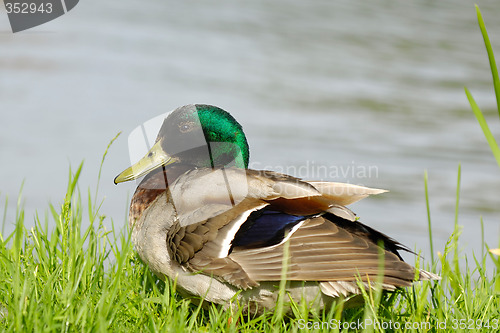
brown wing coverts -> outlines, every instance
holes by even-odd
[[[285,245],[279,244],[262,248],[248,249],[234,247],[232,253],[220,259],[222,235],[227,235],[227,231],[246,210],[259,209],[264,203],[269,208],[292,214],[308,215],[313,214],[322,214],[301,222],[301,226],[290,236],[288,243],[289,261],[287,271],[287,279],[299,281],[339,281],[354,282],[359,278],[365,282],[377,280],[380,264],[383,259],[383,284],[397,287],[410,285],[415,277],[415,269],[404,262],[398,253],[403,247],[391,238],[357,221],[350,221],[324,211],[337,204],[316,190],[312,185],[292,177],[271,172],[255,172],[250,170],[246,173],[249,181],[258,192],[250,193],[248,197],[222,214],[209,218],[204,221],[183,227],[177,225],[170,229],[166,239],[173,258],[188,270],[209,275],[243,289],[257,286],[259,281],[277,281],[281,279],[283,256]]]
[[[289,265],[287,269],[289,280],[320,281],[356,281],[358,276],[363,281],[376,281],[379,271],[380,261],[383,255],[384,275],[384,283],[399,286],[408,286],[415,276],[415,271],[412,267],[400,259],[398,255],[389,250],[383,250],[366,235],[350,233],[334,222],[322,216],[307,220],[292,236],[289,241]],[[281,275],[284,245],[272,248],[238,251],[238,248],[234,250],[230,257],[240,264],[251,278],[257,281],[280,280]],[[398,246],[387,237],[381,240],[388,248]],[[360,223],[347,221],[347,223]]]

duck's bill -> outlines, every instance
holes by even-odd
[[[157,141],[153,146],[146,155],[142,158],[135,164],[122,172],[113,180],[115,184],[132,180],[139,178],[145,175],[151,171],[159,167],[168,165],[173,163],[177,160],[166,153],[165,153],[161,146],[161,141]]]

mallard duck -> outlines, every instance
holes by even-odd
[[[141,160],[118,175],[113,182],[118,183],[143,177],[131,200],[129,219],[133,243],[138,254],[154,273],[163,279],[175,279],[179,292],[183,295],[226,306],[237,303],[247,311],[272,310],[276,304],[279,281],[286,277],[287,296],[297,302],[306,301],[321,307],[327,306],[336,298],[360,294],[360,287],[372,288],[377,285],[386,290],[409,286],[416,280],[437,279],[437,275],[415,268],[403,261],[399,251],[408,249],[390,237],[360,222],[352,211],[344,207],[370,195],[381,194],[383,190],[347,184],[321,181],[306,181],[287,175],[270,171],[248,169],[249,147],[241,125],[227,112],[215,106],[198,104],[180,107],[168,115],[161,126],[156,141],[150,150]]]

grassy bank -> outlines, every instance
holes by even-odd
[[[434,263],[434,267],[425,267],[441,274],[443,280],[417,283],[414,287],[391,293],[365,293],[366,306],[355,309],[343,309],[343,304],[339,304],[328,312],[312,313],[305,307],[295,306],[293,316],[285,316],[279,311],[248,319],[240,313],[231,313],[215,306],[208,309],[202,309],[179,297],[172,282],[162,283],[142,264],[133,251],[128,234],[105,229],[105,219],[99,212],[90,194],[84,199],[76,189],[81,167],[70,174],[67,193],[59,207],[50,206],[46,219],[36,218],[35,226],[29,230],[24,227],[24,216],[22,208],[18,208],[15,231],[9,235],[0,235],[0,327],[7,331],[119,331],[128,330],[167,331],[178,329],[209,332],[228,331],[277,331],[328,330],[350,326],[367,332],[388,330],[397,332],[410,331],[420,332],[481,331],[486,328],[500,328],[500,260],[485,249],[483,257],[466,258],[457,250],[460,230],[458,226],[444,249],[435,249],[441,253]],[[83,210],[88,209],[90,226],[82,230]],[[486,261],[492,261],[495,267],[493,274],[487,272]],[[47,225],[56,225],[51,231]]]
[[[445,248],[435,248],[432,239],[432,222],[429,215],[429,242],[434,256],[425,269],[441,274],[442,280],[418,282],[412,287],[389,293],[374,291],[364,293],[365,305],[359,308],[346,309],[341,301],[328,311],[319,313],[313,312],[303,305],[292,305],[292,315],[286,315],[282,309],[251,318],[237,312],[226,311],[216,306],[203,309],[180,297],[176,292],[175,283],[171,281],[163,282],[156,278],[134,253],[128,232],[119,228],[106,229],[108,222],[99,210],[98,193],[82,195],[77,186],[82,166],[69,172],[67,192],[58,206],[48,206],[44,215],[35,216],[34,228],[27,229],[24,224],[25,218],[22,206],[18,205],[15,220],[2,222],[15,224],[17,228],[9,235],[0,234],[0,330],[5,331],[58,331],[62,332],[143,331],[262,332],[300,331],[425,332],[479,332],[500,330],[500,259],[484,244],[480,256],[467,257],[459,251],[460,227],[457,223]],[[500,165],[500,151],[472,95],[466,90],[474,112]],[[500,107],[500,84],[489,40],[486,44],[492,67],[493,79]],[[457,222],[460,191],[460,168],[457,179],[456,210]],[[486,31],[480,18],[480,25],[484,36]],[[88,212],[89,221],[84,220],[84,212]]]

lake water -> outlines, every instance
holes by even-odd
[[[480,216],[484,219],[485,239],[490,246],[496,246],[500,238],[500,173],[462,90],[466,84],[485,113],[500,142],[500,127],[488,64],[472,1],[306,1],[176,1],[84,0],[68,14],[43,26],[13,35],[4,10],[0,10],[0,202],[9,197],[5,233],[13,229],[17,195],[22,183],[27,226],[32,225],[35,211],[43,218],[50,202],[59,206],[64,196],[69,166],[75,169],[83,159],[85,163],[79,189],[85,198],[88,188],[95,191],[100,159],[110,139],[120,131],[124,132],[111,148],[103,167],[99,194],[107,225],[124,226],[134,183],[113,186],[113,178],[129,164],[127,134],[146,120],[184,104],[204,103],[217,105],[231,112],[242,123],[251,147],[251,166],[287,172],[299,177],[341,181],[388,189],[389,193],[361,201],[351,207],[363,221],[429,257],[423,176],[428,171],[431,214],[434,228],[435,250],[442,250],[453,229],[458,165],[462,166],[459,223],[465,227],[461,242],[468,253],[481,251]],[[496,54],[500,60],[500,4],[496,1],[479,1]]]

